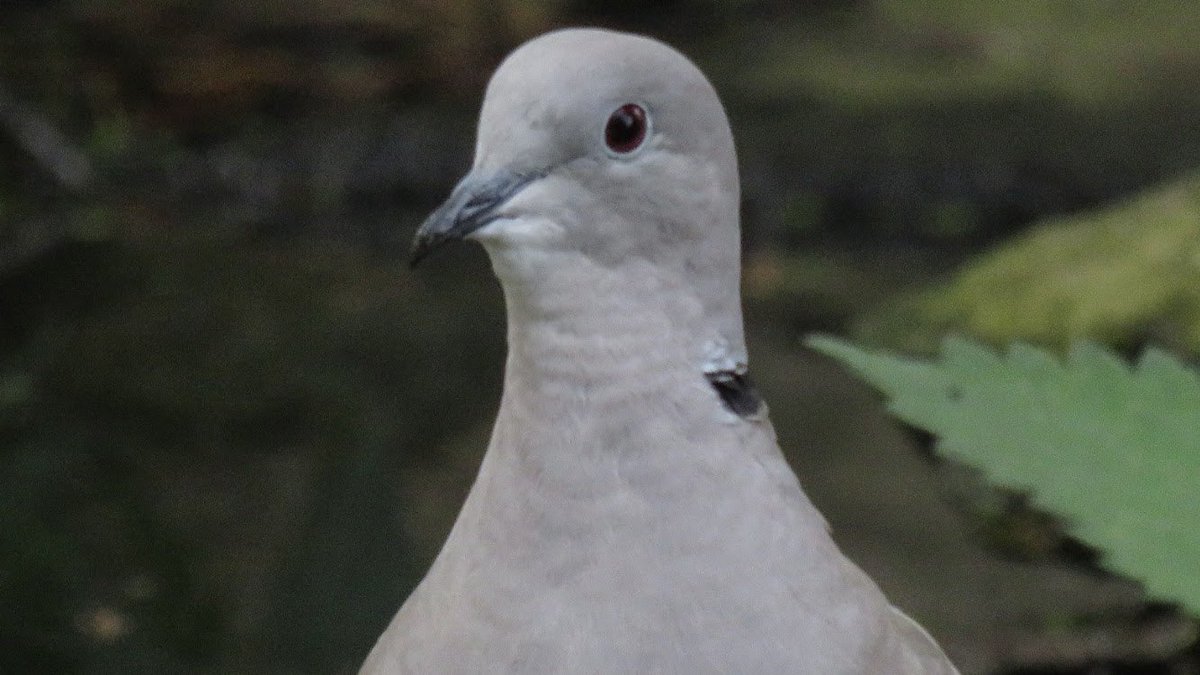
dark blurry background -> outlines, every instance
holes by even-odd
[[[473,477],[497,402],[504,346],[502,300],[481,250],[463,245],[408,271],[403,255],[415,226],[469,164],[475,117],[486,78],[504,54],[528,37],[557,26],[591,24],[646,32],[682,48],[710,75],[730,111],[743,167],[747,313],[753,362],[790,458],[845,549],[939,638],[967,673],[1198,673],[1195,624],[1096,568],[1097,553],[1063,535],[1051,517],[1024,508],[1022,495],[984,489],[970,471],[932,459],[925,440],[889,421],[875,395],[798,344],[809,330],[840,332],[902,294],[945,278],[974,257],[1051,217],[1098,208],[1200,166],[1200,4],[1193,0],[988,2],[965,0],[660,1],[350,1],[12,0],[0,4],[0,673],[351,673],[435,554]]]

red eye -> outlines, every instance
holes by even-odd
[[[646,137],[647,127],[647,115],[645,110],[637,104],[630,103],[621,106],[610,115],[605,128],[605,143],[610,150],[619,154],[627,154],[639,148]]]

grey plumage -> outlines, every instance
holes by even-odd
[[[491,78],[481,114],[474,167],[449,202],[422,226],[416,247],[421,255],[448,238],[470,237],[483,243],[506,293],[509,350],[500,409],[480,473],[438,558],[371,651],[362,673],[955,673],[953,667],[925,631],[889,604],[873,582],[840,553],[780,452],[765,408],[751,391],[722,391],[713,377],[725,372],[721,387],[748,387],[739,290],[738,178],[732,137],[722,106],[708,81],[686,58],[656,40],[611,32],[577,29],[545,34],[514,51]],[[631,152],[605,148],[605,124],[612,112],[629,102],[644,107],[649,121],[645,142]]]

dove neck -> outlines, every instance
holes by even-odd
[[[509,352],[505,378],[505,395],[554,408],[601,395],[626,393],[630,402],[653,392],[672,397],[681,386],[708,386],[702,376],[707,371],[732,368],[736,363],[745,361],[740,310],[735,297],[724,324],[712,320],[712,304],[703,302],[693,286],[660,267],[638,259],[617,267],[605,267],[572,257],[542,265],[536,270],[515,270],[496,265],[504,289],[507,311]]]
[[[634,261],[619,267],[604,267],[573,256],[532,258],[526,250],[516,261],[490,251],[504,289],[508,318],[508,352],[501,403],[487,453],[451,541],[472,541],[493,532],[518,532],[527,537],[577,543],[594,535],[597,524],[640,530],[645,524],[612,496],[634,492],[657,503],[684,503],[694,496],[698,481],[713,479],[703,447],[717,453],[729,443],[712,444],[714,434],[761,433],[765,427],[741,424],[723,405],[703,371],[716,328],[706,320],[706,306],[694,288],[658,265]],[[485,556],[489,565],[521,547],[508,538]],[[737,319],[736,347],[741,347],[740,314]]]

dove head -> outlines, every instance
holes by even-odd
[[[472,238],[483,244],[504,287],[512,322],[533,317],[570,320],[573,314],[627,312],[665,313],[678,330],[695,336],[695,354],[716,368],[744,362],[740,302],[739,186],[734,145],[725,112],[712,86],[696,66],[674,49],[649,38],[595,29],[568,29],[533,38],[508,56],[489,81],[480,116],[474,164],[443,205],[420,227],[414,247],[414,261],[448,239]]]

